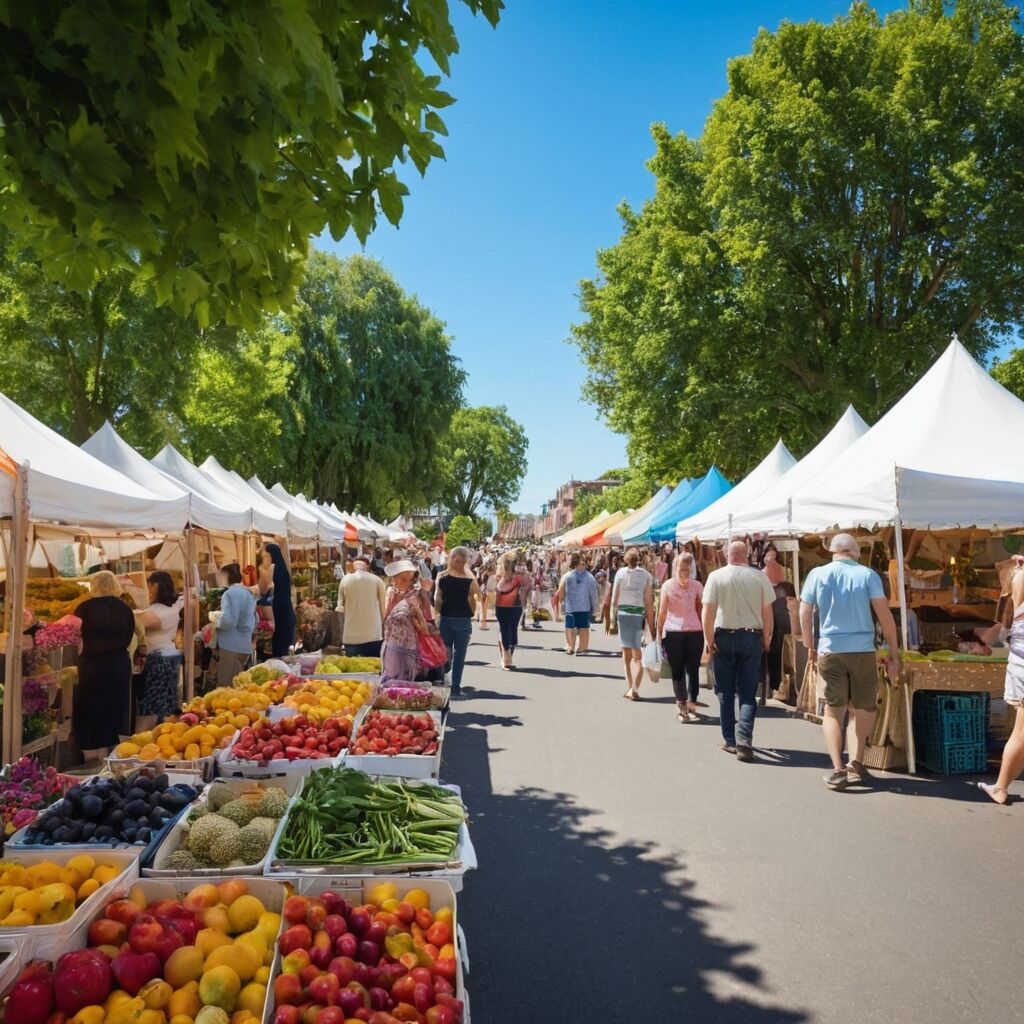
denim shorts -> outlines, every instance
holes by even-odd
[[[642,639],[645,615],[641,613],[624,612],[620,610],[617,616],[621,648],[638,649],[642,648]]]
[[[565,615],[565,630],[589,630],[590,626],[590,612],[567,612]]]

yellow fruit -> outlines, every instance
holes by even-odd
[[[133,742],[126,741],[118,744],[115,748],[115,753],[118,758],[125,758],[137,756],[141,749],[139,745]]]
[[[168,1024],[194,1024],[194,1018],[183,1014],[178,1014],[170,1018]]]
[[[228,1013],[232,1012],[241,988],[241,982],[238,974],[227,965],[218,965],[205,972],[199,983],[199,994],[204,1007],[219,1007]]]
[[[230,925],[228,917],[228,909],[226,905],[221,904],[216,906],[208,908],[201,913],[201,917],[204,927],[209,928],[213,928],[219,931],[226,933],[230,930]]]
[[[260,968],[259,968],[254,976],[253,981],[265,986],[269,983],[270,977],[270,966],[265,966]]]
[[[261,934],[269,945],[277,938],[281,925],[281,916],[273,912],[267,912],[262,914],[256,926],[256,930]]]
[[[251,981],[257,970],[263,965],[263,953],[250,944],[237,942],[230,945],[221,946],[214,950],[207,958],[204,964],[204,977],[213,970],[225,966],[231,969],[234,974],[243,982]]]
[[[143,999],[148,1010],[161,1010],[168,1005],[173,993],[172,986],[166,981],[155,977],[141,987],[136,995]]]
[[[381,883],[371,887],[367,895],[368,902],[379,907],[386,901],[396,899],[398,895],[398,891],[397,886],[391,883]]]
[[[140,909],[144,909],[150,904],[144,891],[138,886],[134,886],[129,894],[129,900]]]
[[[30,866],[26,870],[23,884],[30,889],[59,882],[62,868],[58,865],[45,861]]]
[[[77,899],[80,904],[100,888],[100,882],[93,878],[89,878],[81,884],[77,891]]]
[[[167,1008],[167,1013],[171,1016],[172,1020],[176,1017],[183,1016],[193,1019],[198,1013],[202,1006],[200,998],[198,980],[189,982],[172,993]]]
[[[218,948],[232,944],[231,938],[222,930],[207,926],[199,931],[196,938],[195,948],[199,950],[204,960]]]
[[[262,1016],[266,995],[266,989],[264,985],[252,981],[240,991],[236,1005],[239,1011],[249,1011],[255,1016]]]
[[[66,867],[79,873],[86,879],[91,877],[97,865],[97,863],[93,857],[87,854],[80,854],[73,857],[66,863]]]
[[[135,997],[119,1003],[107,1014],[106,1024],[137,1024],[142,1014],[145,1010],[145,1005],[142,999]]]
[[[187,760],[197,760],[201,755],[200,746],[196,743],[189,743],[183,747],[183,757]]]
[[[453,910],[449,907],[443,907],[438,909],[434,915],[435,922],[447,923],[450,927],[453,923]]]
[[[182,989],[190,983],[196,982],[202,976],[205,959],[208,954],[199,944],[199,936],[197,936],[197,944],[193,946],[182,946],[175,950],[168,958],[164,966],[164,977],[174,989]]]
[[[219,1007],[215,1006],[204,1006],[197,1017],[195,1024],[229,1024],[230,1019],[227,1013]]]
[[[408,903],[417,909],[429,909],[430,905],[430,898],[428,893],[421,889],[411,889],[402,898],[403,901]]]
[[[240,895],[228,908],[228,917],[232,933],[246,932],[256,927],[260,918],[266,911],[262,902],[253,895]]]
[[[134,742],[143,747],[153,742],[154,736],[152,731],[147,730],[136,734],[133,738]]]
[[[238,1010],[230,1017],[230,1024],[248,1024],[257,1020],[257,1019],[249,1010]]]
[[[163,1011],[148,1008],[141,1013],[137,1019],[136,1024],[166,1024],[166,1016]]]
[[[272,958],[268,958],[269,946],[262,934],[258,930],[254,930],[235,937],[235,944],[244,944],[250,946],[256,951],[260,958],[261,962],[269,964]]]
[[[105,1001],[104,1006],[105,1013],[109,1016],[113,1010],[123,1003],[130,1001],[132,997],[124,990],[116,989],[110,993]]]
[[[12,912],[0,921],[0,926],[9,927],[18,927],[27,926],[35,924],[35,916],[24,910],[17,910]]]
[[[98,865],[92,873],[92,878],[96,880],[101,886],[113,881],[120,873],[120,869],[111,865]]]
[[[104,1007],[99,1005],[92,1005],[80,1009],[71,1019],[71,1024],[102,1024],[106,1015]]]

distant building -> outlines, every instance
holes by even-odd
[[[546,513],[543,517],[540,536],[546,539],[562,533],[574,525],[574,514],[577,501],[583,494],[594,493],[602,493],[611,488],[619,486],[624,482],[620,479],[604,479],[587,481],[571,480],[558,489],[555,496],[546,506]]]
[[[531,543],[541,538],[541,532],[543,525],[543,518],[532,515],[524,515],[514,517],[500,522],[497,535],[497,540],[508,543]]]

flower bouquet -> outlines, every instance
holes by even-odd
[[[326,634],[323,621],[325,610],[324,604],[315,598],[301,602],[297,609],[297,632],[304,650],[311,651],[319,650],[323,645]]]
[[[69,646],[81,646],[81,620],[72,615],[67,615],[53,623],[42,627],[35,634],[34,641],[36,646],[45,650]]]
[[[46,682],[56,681],[57,677],[54,673],[54,680],[42,677],[24,679],[22,686],[22,713],[23,719],[22,742],[27,743],[48,735],[56,729],[56,719],[51,710],[51,697]]]
[[[40,811],[59,799],[68,788],[81,780],[59,774],[53,766],[43,769],[35,759],[23,756],[19,761],[6,767],[0,775],[0,819],[4,836],[8,836],[33,822]]]
[[[274,632],[274,624],[267,620],[261,619],[257,621],[255,633],[255,641],[256,649],[259,654],[266,655],[272,653],[272,644]]]

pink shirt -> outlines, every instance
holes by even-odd
[[[665,632],[686,632],[702,630],[702,623],[696,609],[697,600],[702,596],[703,586],[698,580],[691,580],[684,586],[673,579],[666,582],[661,589],[661,601],[667,603],[668,611],[664,626]]]

